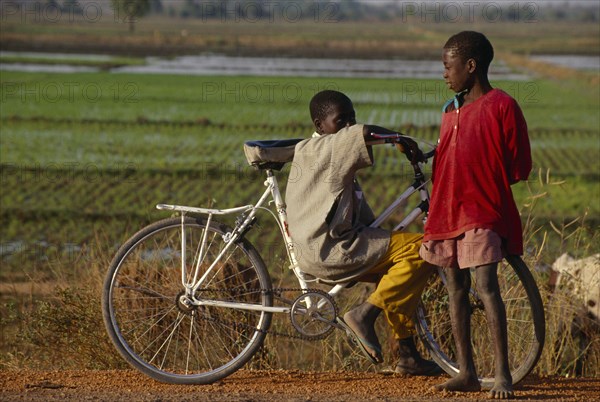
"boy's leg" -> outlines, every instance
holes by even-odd
[[[382,310],[386,312],[386,317],[399,337],[404,339],[412,336],[412,323],[409,318],[405,320],[399,320],[397,325],[393,325],[390,321],[390,315],[411,317],[416,309],[422,292],[427,280],[433,271],[433,268],[422,260],[418,253],[422,237],[420,234],[416,234],[393,232],[388,252],[368,274],[379,274],[381,278],[374,293],[370,295],[367,301],[344,315],[344,320],[359,336],[375,346],[380,347],[374,328],[375,319]],[[419,376],[421,372],[430,372],[429,362],[414,355],[415,361],[414,373]],[[424,364],[428,365],[424,368],[419,366]]]
[[[419,352],[416,346],[413,333],[414,331],[414,323],[411,318],[402,314],[394,313],[385,311],[386,318],[391,327],[394,334],[394,343],[392,346],[393,356],[396,361],[395,366],[392,370],[396,373],[413,376],[435,376],[443,374],[443,370],[434,362],[423,358]]]
[[[471,341],[471,327],[470,322],[471,318],[471,314],[469,302],[469,292],[471,283],[469,269],[447,268],[445,270],[447,281],[447,288],[449,296],[449,303],[452,326],[452,331],[457,350],[457,360],[459,367],[459,374],[455,377],[441,384],[435,386],[434,389],[441,391],[445,390],[452,391],[479,391],[481,387],[478,380],[473,360],[473,355]]]
[[[415,333],[413,318],[424,288],[429,278],[434,273],[434,267],[423,260],[418,253],[423,235],[397,232],[392,234],[388,256],[388,267],[383,271],[383,275],[374,292],[367,301],[384,309],[386,318],[393,331],[397,344],[397,359],[395,371],[407,375],[425,376],[442,374],[442,370],[437,364],[422,357],[416,347],[413,337]]]
[[[382,310],[382,309],[366,301],[345,314],[343,318],[345,323],[357,334],[357,336],[364,340],[364,345],[370,355],[378,362],[383,362],[383,357],[381,351],[381,347],[375,329],[375,322]]]
[[[512,380],[508,360],[508,345],[507,324],[505,306],[501,298],[497,274],[497,263],[490,264],[476,267],[477,291],[484,305],[487,320],[494,344],[495,368],[495,382],[494,386],[490,392],[490,397],[498,399],[505,399],[514,397],[513,391]]]

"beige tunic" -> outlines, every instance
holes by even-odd
[[[334,281],[342,281],[354,278],[367,271],[386,253],[390,239],[390,232],[382,229],[366,227],[373,219],[373,214],[355,182],[355,174],[357,170],[369,166],[373,163],[363,138],[363,125],[354,125],[335,134],[304,140],[296,145],[292,168],[288,181],[286,193],[287,212],[290,232],[298,254],[298,262],[303,271],[319,278]]]

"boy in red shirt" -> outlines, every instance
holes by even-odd
[[[495,366],[495,383],[490,393],[490,398],[505,399],[514,397],[508,357],[506,311],[498,288],[497,263],[502,260],[504,254],[523,254],[521,222],[510,185],[527,178],[532,167],[531,155],[526,123],[517,102],[502,90],[492,88],[487,77],[489,65],[493,58],[493,47],[483,34],[466,30],[453,36],[445,43],[443,55],[445,84],[458,95],[444,106],[439,144],[436,150],[432,173],[433,184],[429,215],[420,254],[426,261],[445,268],[451,315],[460,371],[457,376],[434,388],[439,391],[479,391],[480,386],[473,360],[471,341],[468,294],[470,287],[470,268],[475,267],[477,290],[482,300],[494,342]]]

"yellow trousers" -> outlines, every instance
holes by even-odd
[[[429,277],[434,271],[434,267],[419,256],[419,249],[424,235],[398,232],[392,232],[390,244],[387,252],[371,270],[359,280],[370,281],[378,279],[376,290],[370,296],[367,301],[383,310],[387,320],[393,330],[396,339],[402,339],[413,335],[415,331],[413,319],[420,297]]]

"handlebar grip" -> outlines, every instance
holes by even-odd
[[[424,152],[423,156],[425,160],[429,160],[431,158],[435,155],[435,148],[425,153]]]
[[[415,141],[411,137],[404,135],[406,134],[398,133],[388,134],[370,133],[373,138],[385,140],[383,141],[387,143],[399,144],[403,146],[405,145],[404,138],[402,137],[406,137],[412,141]],[[435,155],[435,148],[428,152],[424,153],[420,151],[422,155],[421,161],[426,162]],[[407,154],[407,158],[411,159],[411,155]]]

